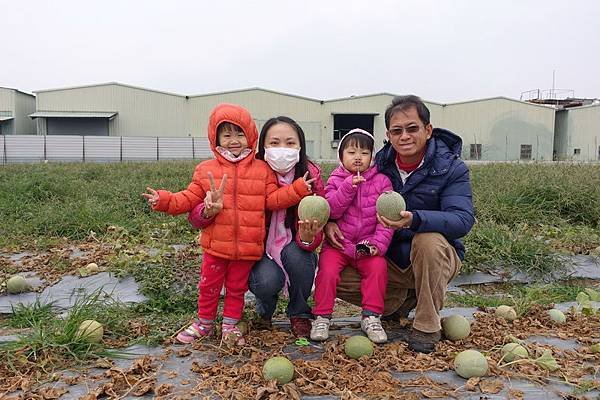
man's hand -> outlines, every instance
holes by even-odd
[[[402,219],[394,221],[377,214],[377,218],[380,224],[387,228],[400,229],[410,228],[413,220],[413,213],[409,211],[402,211],[400,214]]]
[[[322,228],[317,220],[312,221],[308,220],[298,220],[298,231],[301,242],[312,243],[314,239],[317,234]]]
[[[335,222],[329,222],[324,226],[324,231],[326,238],[331,245],[336,249],[343,250],[343,244],[339,241],[344,240],[344,236],[338,226]]]

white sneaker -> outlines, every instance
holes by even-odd
[[[315,320],[312,321],[312,326],[311,330],[310,335],[311,340],[316,341],[324,341],[328,339],[329,335],[330,319],[319,316],[317,316]]]
[[[387,335],[382,326],[381,323],[380,317],[374,316],[369,316],[361,320],[361,328],[363,332],[367,334],[368,338],[373,342],[379,344],[387,342]]]

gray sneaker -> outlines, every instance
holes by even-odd
[[[321,316],[317,316],[315,320],[312,321],[312,326],[310,334],[310,339],[314,341],[324,341],[328,339],[329,335],[330,319]]]
[[[361,320],[361,328],[363,332],[367,334],[368,338],[374,343],[380,344],[387,342],[387,335],[382,326],[381,323],[380,317],[374,316],[369,316]]]

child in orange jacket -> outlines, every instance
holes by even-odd
[[[229,104],[220,104],[211,112],[208,128],[208,137],[215,159],[201,162],[196,168],[191,182],[187,189],[176,193],[148,188],[144,195],[154,210],[176,215],[191,211],[198,204],[204,201],[203,230],[199,240],[204,251],[199,285],[198,308],[198,320],[177,335],[177,340],[183,343],[190,343],[197,339],[212,335],[221,291],[224,283],[226,291],[224,300],[222,332],[224,341],[244,345],[244,339],[236,324],[241,318],[244,304],[244,295],[248,288],[249,274],[254,263],[261,258],[264,252],[265,224],[265,210],[285,209],[298,203],[300,199],[311,193],[311,179],[298,178],[290,185],[279,188],[275,174],[265,162],[254,157],[258,136],[257,128],[249,112],[240,106]],[[215,179],[219,182],[219,187],[215,183]]]

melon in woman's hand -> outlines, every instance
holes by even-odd
[[[298,215],[300,220],[311,220],[309,221],[317,220],[320,226],[324,226],[328,221],[330,214],[330,208],[326,199],[320,196],[314,195],[305,197],[301,200],[298,206]]]

